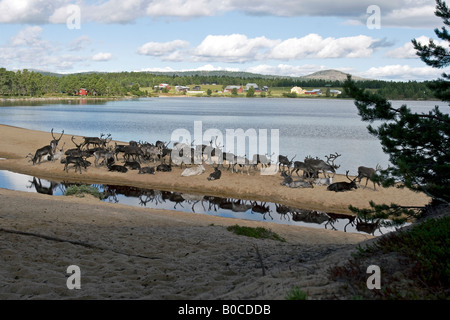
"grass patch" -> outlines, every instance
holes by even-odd
[[[100,199],[104,199],[105,195],[96,188],[96,187],[84,184],[80,184],[82,185],[74,185],[70,186],[65,190],[64,195],[67,196],[72,196],[83,197],[87,194],[88,194]]]
[[[406,231],[393,232],[380,238],[374,243],[363,248],[359,247],[358,251],[350,261],[343,267],[335,267],[329,270],[333,279],[346,283],[350,291],[367,299],[449,299],[450,293],[450,217],[446,216],[439,219],[431,219],[418,223]],[[370,274],[366,274],[366,269],[370,264],[378,265],[381,270],[381,278],[382,288],[378,290],[367,290],[366,281]]]
[[[307,300],[307,295],[300,287],[296,286],[288,292],[285,297],[286,300]]]
[[[275,240],[283,242],[287,241],[286,240],[275,233],[269,229],[268,229],[261,227],[255,227],[257,228],[235,225],[231,226],[227,226],[227,230],[233,232],[238,235],[242,235],[255,238],[262,239],[268,239]]]

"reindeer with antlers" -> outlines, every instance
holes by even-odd
[[[382,169],[380,165],[378,163],[375,169],[362,166],[358,167],[358,177],[357,175],[358,183],[360,184],[362,179],[366,177],[366,183],[364,188],[368,187],[367,186],[368,181],[370,180],[372,181],[374,186],[374,190],[376,191],[376,187],[375,184],[378,184],[378,186],[381,186],[380,182],[376,181],[374,181],[374,177],[376,176],[377,171],[379,171]]]
[[[102,133],[101,133],[100,137],[84,137],[84,141],[81,146],[82,147],[86,146],[86,147],[89,151],[89,146],[92,145],[95,147],[102,148],[106,148],[107,143],[112,139],[111,136],[111,134],[108,134],[106,138],[102,138],[106,135]]]
[[[290,170],[290,168],[296,155],[290,160],[286,157],[288,156],[280,155],[278,157],[278,169],[281,169],[281,165],[283,167],[283,171],[286,166],[287,170]]]
[[[340,166],[334,164],[334,161],[341,155],[336,152],[335,154],[330,154],[329,156],[325,156],[327,159],[326,163],[324,160],[317,158],[313,158],[309,156],[305,158],[304,164],[305,164],[307,168],[306,172],[308,177],[313,178],[319,178],[319,172],[322,171],[325,178],[329,178],[329,175],[327,175],[327,172],[332,172],[334,176],[335,172],[336,174],[336,169],[340,167]]]
[[[67,156],[83,156],[88,157],[91,155],[88,152],[81,150],[83,143],[76,144],[78,143],[75,142],[75,138],[76,137],[72,136],[71,140],[74,144],[77,147],[66,150],[64,154]]]
[[[53,129],[52,127],[51,133],[53,140],[51,140],[50,144],[36,150],[34,157],[30,152],[26,157],[26,158],[30,157],[31,161],[34,165],[41,162],[43,156],[47,156],[47,160],[54,160],[54,155],[57,151],[56,148],[64,133],[64,129],[62,132],[61,136],[57,139],[54,137],[53,133]]]
[[[51,130],[51,134],[53,139],[50,143],[50,145],[52,148],[53,153],[57,152],[56,151],[56,149],[64,133],[64,130],[62,130],[62,132],[59,138],[58,139],[56,138],[55,137],[53,133],[53,127]]]

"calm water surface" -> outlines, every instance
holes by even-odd
[[[98,136],[102,133],[111,133],[113,139],[127,142],[131,140],[154,142],[158,140],[170,142],[173,130],[182,128],[188,130],[194,137],[194,121],[202,121],[203,134],[207,129],[218,129],[226,139],[226,129],[256,129],[266,129],[269,145],[271,130],[278,129],[280,138],[279,152],[291,158],[295,156],[295,160],[303,160],[306,156],[321,157],[337,152],[342,155],[335,161],[340,166],[338,174],[350,169],[350,174],[356,174],[358,165],[375,167],[377,163],[384,167],[388,166],[388,156],[383,153],[379,141],[368,133],[366,128],[367,124],[361,121],[353,100],[296,99],[242,98],[146,98],[131,100],[109,101],[82,101],[47,103],[37,103],[15,102],[14,107],[10,104],[0,107],[0,123],[36,130],[62,132],[84,136]],[[405,103],[416,110],[426,112],[440,102],[413,102],[393,101],[394,107]]]
[[[274,203],[248,200],[216,197],[198,194],[193,194],[123,186],[101,185],[92,185],[105,194],[105,202],[119,203],[132,206],[171,210],[239,219],[267,222],[289,225],[302,226],[356,233],[379,235],[393,231],[395,228],[390,226],[376,225],[372,223],[365,224],[349,216],[310,210],[306,210],[289,207]],[[56,196],[63,196],[70,183],[52,181],[5,170],[0,170],[0,187],[13,190],[44,194]]]

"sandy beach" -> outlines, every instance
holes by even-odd
[[[327,271],[331,266],[345,263],[357,245],[374,237],[368,235],[259,222],[164,210],[131,207],[119,204],[105,203],[90,197],[58,197],[0,189],[0,299],[237,299],[284,299],[289,290],[297,286],[307,293],[309,299],[340,299],[340,284],[329,281]],[[153,175],[140,175],[131,170],[125,174],[108,172],[106,168],[92,166],[81,174],[70,171],[66,174],[60,162],[45,162],[33,166],[25,156],[50,143],[51,133],[0,125],[0,159],[0,169],[64,181],[118,184],[229,197],[246,198],[263,201],[275,201],[289,206],[340,213],[349,213],[348,206],[369,207],[369,201],[416,206],[427,204],[429,200],[426,196],[403,189],[392,188],[375,191],[369,187],[343,193],[330,192],[323,186],[307,189],[290,189],[280,185],[280,174],[264,176],[254,172],[250,176],[225,172],[220,180],[207,182],[206,178],[213,169],[208,165],[203,175],[192,177],[180,177],[181,169],[175,168],[172,172]],[[225,228],[235,224],[246,226],[263,226],[279,234],[286,242],[254,239],[233,234]],[[66,270],[72,264],[81,268],[81,290],[69,290],[65,284],[69,276]],[[60,143],[72,149],[71,134],[66,132]],[[336,175],[335,181],[345,181],[345,176]]]

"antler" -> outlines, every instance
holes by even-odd
[[[82,144],[83,143],[77,144],[74,140],[74,136],[72,136],[71,140],[75,145],[77,148],[80,148]]]
[[[59,138],[57,140],[54,136],[53,131],[54,130],[52,127],[51,132],[51,134],[53,139],[59,142],[61,139],[64,133],[64,130],[62,130],[62,132]]]
[[[327,158],[327,163],[332,166],[332,167],[336,169],[340,168],[341,165],[335,165],[334,161],[339,157],[342,155],[340,153],[339,155],[336,151],[335,154],[331,154],[328,156],[325,155],[326,160]],[[331,164],[330,162],[331,159]]]

